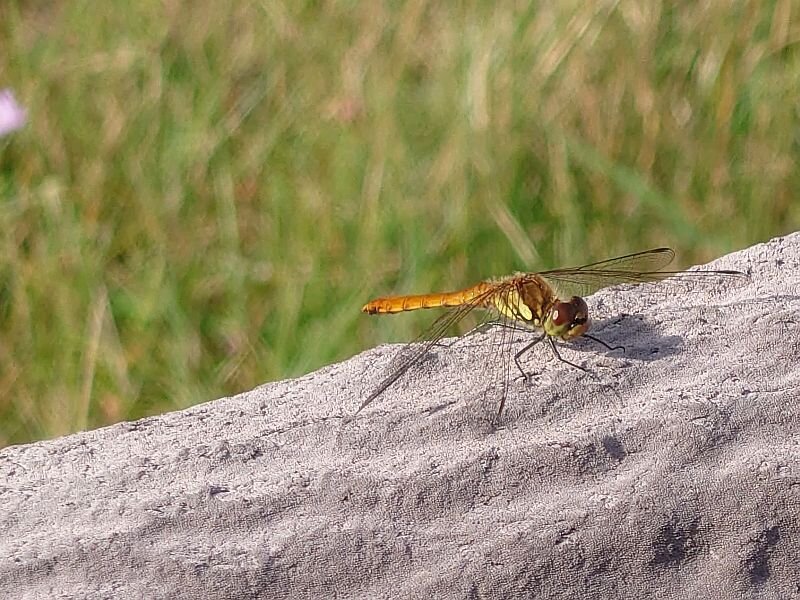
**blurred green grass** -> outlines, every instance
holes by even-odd
[[[407,339],[434,315],[365,318],[358,308],[373,295],[455,288],[488,276],[584,262],[660,245],[678,248],[683,267],[799,227],[800,151],[800,16],[791,1],[723,3],[563,2],[559,3],[286,1],[238,2],[33,2],[6,0],[0,7],[0,87],[10,86],[30,111],[27,128],[0,141],[0,447],[169,410],[255,387],[262,382],[306,372],[384,341]]]

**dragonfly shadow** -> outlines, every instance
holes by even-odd
[[[611,318],[595,320],[591,332],[601,343],[583,336],[569,343],[569,347],[578,352],[602,353],[611,356],[617,355],[629,359],[650,362],[681,353],[684,343],[680,336],[661,334],[652,324],[645,321],[643,315],[622,314]],[[603,346],[607,344],[610,348]]]
[[[424,379],[453,361],[453,367],[468,359],[469,370],[476,371],[493,382],[487,387],[480,386],[481,405],[488,405],[487,398],[499,399],[501,407],[509,390],[509,381],[502,378],[513,373],[515,361],[521,372],[521,377],[515,372],[512,376],[514,381],[521,379],[529,383],[541,375],[537,367],[529,373],[527,351],[521,365],[517,360],[521,356],[514,354],[515,346],[529,344],[538,337],[544,341],[541,330],[526,331],[521,328],[490,327],[481,335],[467,335],[434,344],[414,343],[405,346],[389,361],[389,371],[395,370],[401,375],[411,369],[415,371],[416,377]],[[603,382],[603,376],[596,371],[596,366],[602,369],[627,361],[655,361],[682,352],[684,342],[680,336],[664,336],[641,315],[621,314],[611,318],[595,319],[590,334],[592,338],[582,336],[569,341],[553,340],[553,357],[586,373],[599,382]],[[426,409],[430,416],[439,413],[454,405],[453,401],[445,401]],[[612,363],[603,365],[592,360],[591,356],[607,356]],[[586,353],[587,357],[576,362],[570,353]],[[496,409],[492,422],[500,418],[500,410]],[[509,353],[507,357],[501,358],[497,351]],[[399,376],[393,376],[388,382],[393,383]],[[505,376],[502,368],[508,369]]]
[[[584,336],[568,341],[555,340],[559,348],[580,353],[598,354],[649,362],[680,353],[683,347],[683,342],[681,336],[663,335],[651,324],[645,321],[643,315],[629,314],[621,314],[612,318],[594,319],[590,337]],[[481,336],[456,338],[448,343],[436,344],[427,354],[423,362],[438,361],[437,352],[458,348],[462,350],[493,347],[514,343],[525,343],[542,335],[539,330],[524,331],[520,329],[513,332],[509,338],[481,338]]]

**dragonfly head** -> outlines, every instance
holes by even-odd
[[[589,329],[590,323],[587,304],[581,297],[573,296],[567,303],[559,300],[554,303],[544,322],[544,330],[547,335],[567,340],[583,335]]]

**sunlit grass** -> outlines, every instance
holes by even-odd
[[[358,308],[373,295],[454,288],[488,276],[577,263],[661,245],[673,245],[686,265],[798,228],[800,20],[790,1],[738,4],[606,2],[519,3],[516,11],[506,3],[372,2],[68,2],[55,5],[7,0],[0,7],[0,87],[10,86],[29,110],[29,125],[0,142],[0,445],[55,435],[171,409],[252,388],[265,381],[300,374],[384,341],[411,338],[428,315],[377,320],[362,316]]]

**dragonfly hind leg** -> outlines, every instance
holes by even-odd
[[[514,354],[514,361],[523,378],[526,383],[530,383],[530,374],[525,372],[519,359],[524,354],[529,351],[542,341],[547,335],[543,333],[531,342],[527,344],[520,350]],[[500,417],[504,408],[508,391],[508,386],[506,382],[495,419],[499,423]],[[513,324],[505,323],[501,321],[499,325],[515,330],[530,332],[530,329],[520,327]]]
[[[529,351],[539,343],[547,336],[543,333],[533,341],[526,345],[519,351],[514,355],[514,361],[517,367],[526,383],[530,383],[530,374],[525,371],[522,366],[519,359],[522,355]]]

